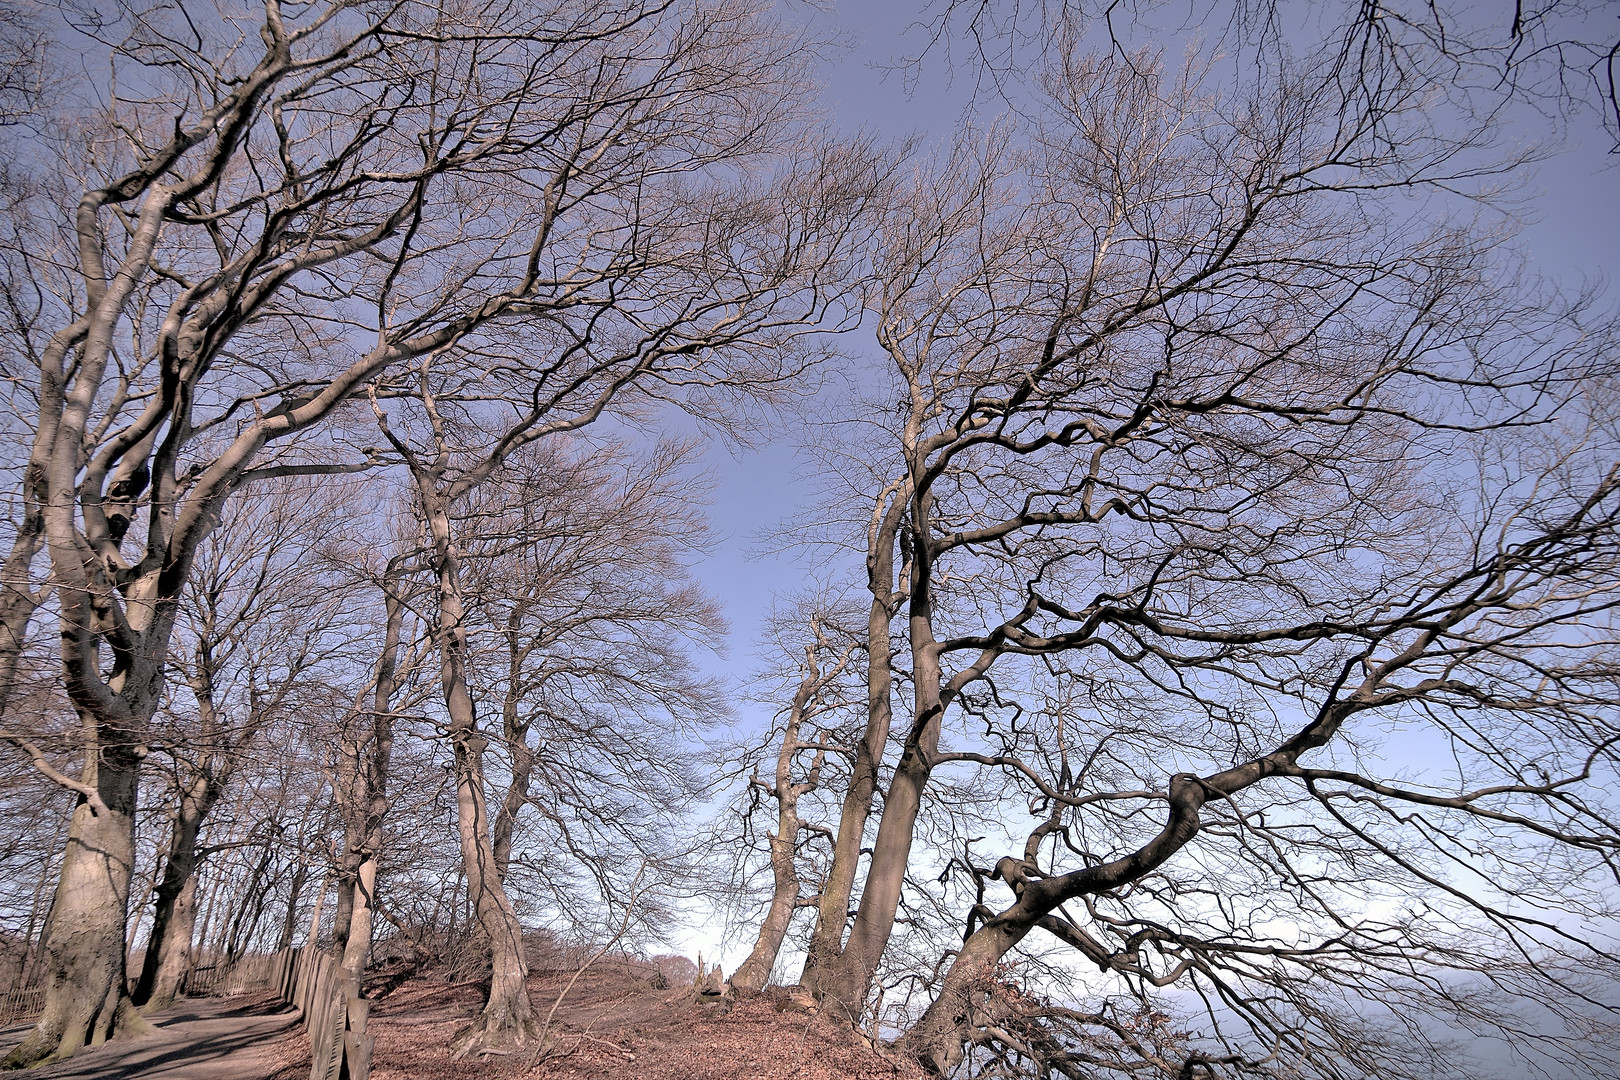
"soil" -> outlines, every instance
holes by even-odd
[[[412,980],[376,997],[367,1031],[376,1035],[372,1080],[474,1080],[489,1077],[558,1080],[635,1077],[639,1080],[922,1080],[920,1070],[871,1045],[863,1036],[811,1012],[789,992],[773,987],[762,994],[735,1000],[704,999],[689,986],[657,990],[634,965],[585,974],[557,1008],[543,1049],[532,1044],[507,1054],[454,1061],[447,1048],[453,1036],[477,1011],[483,999],[481,986]],[[542,1019],[557,1000],[572,973],[556,973],[531,976],[530,996]]]
[[[625,963],[591,970],[573,985],[552,1016],[547,1039],[504,1052],[454,1060],[449,1047],[454,1035],[476,1015],[483,1001],[483,986],[396,973],[368,981],[367,992],[374,1002],[366,1030],[375,1037],[371,1076],[375,1080],[582,1080],[635,1077],[639,1080],[922,1080],[922,1073],[848,1028],[817,1015],[800,996],[778,988],[738,1000],[699,996],[691,986],[658,989],[648,966]],[[309,1071],[309,1041],[294,1012],[266,994],[214,999],[188,999],[150,1019],[160,1028],[157,1036],[112,1043],[25,1075],[43,1080],[302,1080]],[[556,971],[530,977],[531,1000],[543,1020],[573,974]],[[14,1028],[0,1035],[0,1043],[15,1042],[27,1028]]]

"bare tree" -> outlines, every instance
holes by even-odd
[[[1000,89],[1013,91],[1054,42],[1076,33],[1096,35],[1123,55],[1152,42],[1197,28],[1215,48],[1228,49],[1267,65],[1286,55],[1314,54],[1346,100],[1373,98],[1395,84],[1424,83],[1486,115],[1505,103],[1524,103],[1560,127],[1573,118],[1594,114],[1614,147],[1620,147],[1620,41],[1603,0],[1517,0],[1511,3],[1448,6],[1419,0],[1367,3],[1292,3],[1287,0],[1227,0],[1178,6],[1157,0],[1101,3],[1090,0],[934,0],[921,22],[924,55],[937,50],[967,63]]]
[[[338,895],[334,921],[334,946],[346,971],[361,983],[371,959],[374,917],[379,910],[378,880],[385,842],[385,826],[392,804],[388,791],[397,717],[421,703],[428,691],[412,684],[424,658],[425,635],[409,635],[407,621],[415,591],[407,580],[419,554],[413,545],[386,558],[371,582],[381,594],[383,606],[382,634],[369,678],[342,719],[337,736],[333,787],[334,799],[344,833],[338,868]]]
[[[492,825],[497,870],[506,881],[525,816],[551,817],[560,828],[610,830],[621,857],[632,848],[651,860],[658,840],[649,834],[650,817],[698,794],[685,775],[676,736],[699,731],[720,715],[721,687],[698,673],[690,651],[718,647],[725,628],[715,603],[691,579],[687,565],[712,538],[702,509],[706,488],[694,465],[697,442],[661,442],[640,453],[626,444],[584,440],[533,448],[513,460],[455,512],[464,542],[472,636],[472,675],[481,698],[499,701],[506,781]],[[563,836],[529,837],[528,846],[566,846]]]
[[[799,870],[800,850],[805,834],[832,836],[827,827],[800,816],[800,800],[819,789],[829,753],[842,756],[852,753],[834,734],[838,725],[827,723],[827,714],[848,709],[844,677],[859,643],[829,627],[826,612],[813,610],[809,618],[809,639],[803,646],[803,658],[798,665],[798,684],[781,720],[781,738],[771,779],[765,780],[756,771],[749,779],[749,796],[757,803],[763,794],[777,805],[775,827],[767,836],[772,883],[771,899],[754,946],[729,981],[737,990],[758,991],[765,986],[798,908],[817,904],[819,894],[803,897]],[[795,766],[805,751],[814,751],[808,770],[796,771]]]
[[[6,288],[16,307],[14,354],[32,364],[39,384],[24,424],[32,446],[20,472],[23,513],[6,579],[7,627],[19,626],[41,596],[30,569],[39,546],[49,552],[65,685],[89,737],[63,880],[48,1005],[36,1029],[8,1059],[13,1065],[64,1054],[135,1021],[121,991],[135,787],[150,735],[179,598],[199,549],[232,493],[260,478],[367,468],[372,459],[337,442],[317,450],[311,435],[388,369],[437,356],[547,355],[542,378],[520,366],[499,389],[549,416],[561,402],[578,416],[610,386],[652,385],[704,346],[657,331],[726,316],[718,304],[654,326],[647,350],[598,351],[612,313],[641,311],[617,285],[665,240],[708,255],[691,268],[704,286],[770,257],[816,261],[845,218],[844,209],[776,201],[790,244],[751,248],[746,230],[702,234],[687,212],[716,198],[704,169],[723,161],[735,179],[781,143],[807,95],[797,39],[747,4],[541,4],[516,13],[504,6],[334,3],[291,10],[267,0],[202,15],[167,7],[107,6],[61,32],[79,35],[61,46],[96,55],[86,70],[113,69],[117,86],[59,95],[60,109],[97,100],[92,114],[65,115],[20,163],[44,179],[9,204]],[[802,325],[825,305],[809,279],[772,296]]]
[[[305,684],[349,644],[343,629],[349,598],[341,583],[322,571],[319,553],[336,539],[344,493],[290,480],[265,486],[231,504],[198,555],[189,586],[182,595],[174,665],[194,704],[195,716],[168,720],[163,751],[174,760],[170,837],[142,969],[132,994],[135,1004],[162,1009],[172,1001],[186,972],[195,912],[193,881],[199,831],[249,755],[259,750],[262,732],[298,701]],[[171,699],[171,713],[191,712]]]
[[[859,423],[891,440],[866,492],[875,524],[900,500],[892,549],[867,548],[878,623],[897,590],[904,606],[911,721],[883,805],[856,916],[837,956],[816,958],[816,991],[851,1017],[863,1016],[902,910],[964,897],[942,974],[913,976],[933,1001],[902,1044],[943,1076],[973,1051],[982,1065],[1039,1075],[1090,1076],[1102,1039],[1123,1075],[1443,1075],[1446,1067],[1419,1015],[1495,1027],[1527,1054],[1578,1061],[1598,1048],[1616,959],[1597,939],[1519,906],[1531,896],[1600,924],[1614,915],[1613,709],[1617,497],[1610,323],[1521,285],[1491,233],[1385,194],[1461,182],[1448,168],[1472,136],[1439,133],[1419,111],[1422,96],[1394,89],[1351,119],[1334,78],[1289,71],[1242,95],[1200,89],[1196,68],[1166,76],[1149,56],[1103,58],[1069,51],[1047,76],[1050,107],[1028,119],[1029,153],[1006,154],[1007,131],[969,142],[912,193],[878,239],[874,323],[894,374]],[[1131,1040],[1109,1010],[1057,1007],[1021,990],[1003,963],[1038,928],[1101,970],[1103,986],[1147,1008],[1161,986],[1203,993],[1216,1040]],[[915,845],[937,772],[974,772],[989,811],[1030,819],[1026,841],[998,860],[958,855],[930,893]],[[1366,757],[1381,724],[1430,730],[1451,753],[1450,776],[1402,781]],[[1567,1032],[1523,1032],[1512,1001],[1562,1016]],[[1451,915],[1470,948],[1423,913]],[[1013,894],[999,911],[985,897],[998,880]],[[1381,1031],[1364,1018],[1374,1003],[1391,1010]]]

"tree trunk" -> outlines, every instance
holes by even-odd
[[[390,560],[382,580],[386,618],[384,637],[373,674],[370,708],[362,710],[364,699],[358,704],[341,750],[340,779],[336,789],[345,826],[345,846],[340,905],[335,922],[335,949],[345,970],[361,985],[371,956],[373,913],[377,910],[376,891],[378,863],[383,842],[383,825],[390,807],[387,785],[391,755],[394,697],[399,685],[399,657],[406,604],[398,589],[407,560],[401,556]]]
[[[278,952],[293,947],[297,926],[298,904],[309,873],[307,863],[300,861],[295,869],[289,889],[286,911],[278,944]]]
[[[970,934],[951,964],[942,988],[923,1016],[901,1039],[899,1048],[937,1076],[952,1076],[962,1059],[968,1034],[993,1016],[995,968],[1003,956],[1028,934],[1036,919],[1017,905]]]
[[[943,693],[939,649],[933,633],[926,526],[927,499],[919,496],[913,514],[915,578],[911,592],[908,625],[913,665],[913,722],[887,795],[857,913],[842,955],[818,976],[817,995],[853,1023],[858,1023],[864,1011],[866,995],[893,930],[922,800],[935,760],[946,699]]]
[[[509,867],[517,817],[527,801],[535,754],[527,741],[529,726],[522,718],[521,707],[524,662],[530,651],[520,636],[526,605],[521,601],[514,604],[509,613],[505,633],[508,655],[507,689],[502,702],[502,728],[511,762],[511,778],[504,798],[493,822],[493,851],[498,875],[503,883]]]
[[[342,968],[360,985],[370,961],[372,938],[372,920],[375,904],[377,859],[369,853],[356,868],[348,917],[348,926],[341,955]]]
[[[28,497],[25,518],[19,525],[12,549],[0,570],[0,715],[4,715],[16,683],[17,665],[26,643],[28,627],[42,597],[32,589],[31,566],[44,544],[44,520]],[[25,483],[25,497],[31,486]]]
[[[741,966],[735,971],[730,981],[735,989],[755,993],[766,985],[797,906],[799,881],[794,862],[798,815],[790,810],[779,814],[779,831],[770,837],[771,858],[774,882],[772,900],[753,949]]]
[[[206,799],[206,790],[198,793],[194,785],[192,789],[181,793],[171,837],[168,860],[157,891],[153,920],[141,972],[132,996],[133,1003],[149,1012],[164,1008],[173,1002],[189,961],[195,912],[196,841],[205,812],[203,800],[192,796],[200,794]],[[179,911],[183,905],[186,909],[183,927],[179,925]],[[169,978],[161,981],[158,974],[167,970]]]
[[[808,747],[800,739],[804,723],[814,717],[823,703],[823,694],[847,665],[853,646],[829,668],[824,670],[818,656],[829,647],[819,615],[810,619],[815,640],[806,646],[804,672],[788,712],[773,782],[769,788],[778,805],[777,831],[769,837],[774,885],[772,900],[753,950],[731,979],[732,986],[745,991],[758,991],[766,984],[799,903],[800,884],[795,861],[798,835],[803,826],[798,813],[799,798],[817,788],[825,753],[819,747],[806,781],[794,782],[791,765],[799,751]],[[760,787],[766,787],[756,776],[752,783]]]
[[[194,871],[184,882],[173,904],[157,965],[143,1011],[150,1013],[166,1007],[179,996],[180,988],[193,967],[193,950],[192,945],[197,913],[197,875]]]
[[[55,900],[52,933],[46,946],[47,988],[43,1014],[22,1042],[0,1063],[0,1067],[17,1068],[70,1056],[82,1047],[98,1045],[114,1034],[137,1034],[152,1030],[138,1015],[125,992],[125,929],[135,847],[135,811],[140,758],[123,747],[103,746],[92,739],[82,780],[96,794],[82,796],[74,812]]]
[[[917,820],[931,769],[930,759],[937,746],[940,713],[919,719],[887,793],[860,904],[847,944],[838,958],[819,972],[816,993],[839,1014],[856,1023],[864,1011],[866,995],[893,930]]]
[[[273,850],[267,843],[246,884],[241,903],[234,916],[225,948],[225,962],[233,965],[247,949],[262,916],[266,895],[265,877],[273,858]]]
[[[483,756],[488,741],[478,732],[475,706],[466,675],[467,638],[461,589],[459,553],[453,540],[447,505],[436,489],[434,476],[418,466],[414,468],[420,499],[434,543],[434,568],[439,596],[436,642],[439,651],[441,684],[448,717],[456,786],[457,828],[470,903],[490,948],[492,969],[490,994],[480,1019],[457,1037],[454,1048],[460,1056],[477,1049],[527,1040],[539,1031],[527,990],[527,962],[515,909],[503,888],[494,853],[487,803]]]
[[[858,871],[865,830],[877,789],[878,768],[884,756],[892,723],[892,652],[889,629],[896,613],[894,554],[905,501],[896,494],[883,512],[868,551],[868,588],[872,595],[867,628],[867,725],[859,743],[841,812],[833,859],[821,892],[817,920],[799,983],[819,996],[821,973],[836,962],[842,951],[844,932],[849,922],[849,905]]]

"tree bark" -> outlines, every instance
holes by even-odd
[[[932,630],[931,555],[928,545],[929,497],[924,491],[914,496],[910,528],[913,565],[909,599],[908,626],[913,668],[913,720],[902,755],[887,793],[858,910],[843,952],[818,978],[817,995],[852,1022],[858,1022],[864,1012],[866,995],[893,930],[922,801],[937,756],[941,722],[948,698],[943,682],[939,647]]]
[[[399,663],[406,604],[399,590],[407,560],[401,555],[388,562],[381,581],[385,610],[384,636],[372,678],[369,709],[357,710],[340,752],[341,774],[338,790],[345,827],[345,844],[334,947],[344,969],[361,985],[370,960],[373,935],[372,920],[377,907],[376,890],[384,823],[391,804],[386,792],[393,739],[393,701],[400,682]]]
[[[841,953],[867,823],[877,791],[878,769],[884,755],[892,723],[892,653],[890,631],[900,593],[895,588],[895,545],[907,501],[898,493],[884,492],[889,501],[879,505],[868,544],[868,588],[872,595],[867,628],[867,725],[857,747],[849,784],[843,801],[832,862],[822,888],[817,918],[799,983],[819,996],[822,973],[836,962]],[[902,566],[901,577],[906,578],[909,567]]]
[[[509,866],[517,818],[527,801],[535,754],[527,741],[529,725],[521,715],[524,663],[534,643],[524,642],[521,634],[526,605],[522,600],[514,603],[508,617],[505,633],[508,655],[508,675],[506,692],[502,704],[502,729],[511,760],[511,778],[504,798],[493,822],[493,854],[498,875],[504,883]]]
[[[288,895],[287,906],[278,945],[278,952],[293,947],[297,926],[298,905],[304,887],[308,880],[309,870],[307,863],[301,860],[295,868]],[[192,906],[194,911],[196,906],[193,899]]]
[[[126,747],[101,745],[98,739],[90,741],[82,781],[95,795],[82,794],[74,811],[55,900],[52,931],[46,946],[47,988],[43,1014],[22,1042],[0,1063],[0,1067],[17,1068],[70,1056],[82,1047],[99,1045],[114,1034],[149,1032],[125,993],[125,929],[135,847],[134,819],[140,758]]]
[[[772,899],[754,948],[730,980],[732,986],[743,991],[759,991],[766,984],[800,900],[800,884],[796,864],[797,837],[805,827],[798,813],[799,798],[817,788],[826,752],[819,746],[806,781],[796,782],[792,775],[792,764],[799,751],[809,748],[801,740],[802,725],[813,718],[823,705],[826,691],[848,663],[853,645],[824,670],[818,656],[830,648],[820,616],[813,616],[810,625],[815,638],[805,649],[804,673],[789,709],[773,780],[768,788],[778,805],[777,829],[770,837],[770,854],[774,885]],[[768,786],[756,778],[752,782],[763,789]]]
[[[197,866],[197,840],[201,824],[211,803],[209,786],[200,776],[180,795],[163,877],[157,889],[153,921],[140,974],[132,996],[133,1003],[149,1012],[163,1009],[174,1001],[189,963],[195,918],[195,874]]]
[[[456,1038],[455,1051],[464,1055],[474,1049],[528,1040],[539,1028],[527,991],[527,962],[515,909],[504,889],[495,856],[487,804],[483,756],[488,741],[478,732],[476,709],[466,675],[467,636],[461,586],[459,551],[454,541],[448,509],[437,487],[435,471],[412,461],[420,501],[433,541],[433,561],[439,602],[436,641],[440,658],[440,678],[447,715],[456,786],[457,828],[470,904],[488,943],[491,956],[491,988],[481,1018]]]

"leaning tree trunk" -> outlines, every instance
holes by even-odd
[[[799,880],[795,866],[795,847],[798,824],[796,811],[789,809],[780,810],[778,831],[770,836],[770,845],[774,887],[772,899],[753,949],[729,980],[733,988],[746,992],[757,992],[766,985],[798,903]]]
[[[135,814],[140,758],[127,747],[90,740],[82,782],[85,787],[73,816],[54,904],[52,932],[46,946],[47,991],[42,1015],[23,1041],[0,1063],[0,1067],[16,1068],[69,1056],[85,1046],[99,1045],[113,1034],[150,1031],[125,993],[125,931],[135,846]]]
[[[153,922],[140,974],[131,999],[146,1012],[163,1009],[174,1001],[190,961],[191,937],[195,921],[195,876],[197,865],[197,840],[203,819],[212,803],[211,787],[199,776],[188,790],[181,791],[163,877],[157,889]]]
[[[800,883],[795,862],[798,834],[805,827],[798,813],[799,798],[817,788],[826,753],[819,746],[806,781],[796,782],[792,775],[792,764],[799,751],[808,747],[800,739],[802,726],[818,712],[826,689],[846,667],[853,648],[847,650],[829,669],[823,670],[817,656],[828,647],[819,617],[811,617],[811,627],[816,639],[806,647],[804,673],[789,709],[772,784],[767,785],[755,777],[751,783],[770,792],[778,804],[777,831],[770,836],[770,854],[774,886],[772,898],[754,948],[730,980],[732,986],[742,991],[758,991],[765,986],[800,901]]]
[[[867,724],[858,745],[842,807],[832,863],[822,887],[817,919],[800,979],[801,985],[819,996],[822,973],[834,965],[841,954],[867,823],[877,791],[879,769],[891,731],[893,678],[890,627],[896,613],[895,572],[895,545],[905,502],[897,492],[879,520],[868,551],[868,586],[872,596],[867,625]],[[901,576],[906,578],[909,568],[902,565]]]
[[[377,906],[376,892],[378,865],[383,843],[383,826],[390,807],[387,785],[392,746],[394,697],[400,683],[399,665],[402,633],[406,604],[398,589],[407,560],[402,555],[389,561],[382,582],[386,618],[384,637],[373,675],[368,725],[360,723],[360,700],[342,751],[342,779],[338,787],[345,824],[345,888],[337,926],[342,967],[360,984],[370,963],[373,936],[372,923]]]

